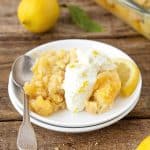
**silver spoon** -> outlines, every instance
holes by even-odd
[[[23,121],[19,129],[19,131],[17,139],[17,146],[19,150],[37,150],[37,142],[34,130],[30,122],[29,110],[29,106],[27,98],[28,97],[24,94],[24,110],[23,117]],[[31,58],[28,56],[25,55],[18,57],[15,61],[12,66],[12,78],[14,83],[19,87],[20,87],[21,91],[24,93],[23,86],[24,86],[24,83],[30,80],[32,75],[31,68],[33,64],[33,62]]]

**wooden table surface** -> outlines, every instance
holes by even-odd
[[[143,79],[143,85],[141,97],[136,107],[130,114],[120,121],[106,128],[88,133],[78,134],[69,134],[50,131],[34,125],[38,141],[38,149],[43,150],[74,150],[72,149],[79,150],[134,150],[139,142],[150,133],[150,62],[150,42],[121,21],[103,9],[98,6],[91,0],[60,0],[61,10],[61,16],[59,21],[55,27],[51,32],[41,35],[35,35],[25,30],[19,23],[17,19],[16,12],[19,0],[0,0],[0,150],[16,150],[16,140],[17,134],[22,118],[16,111],[9,100],[7,88],[9,72],[12,64],[16,57],[41,44],[54,40],[72,38],[82,38],[105,42],[121,49],[134,59],[140,67]],[[74,3],[83,7],[88,13],[105,27],[105,32],[97,33],[86,33],[75,26],[71,21],[67,9],[62,6],[65,4],[69,4]]]

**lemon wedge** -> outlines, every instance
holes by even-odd
[[[121,95],[125,97],[130,96],[134,91],[136,87],[139,80],[140,74],[140,72],[137,66],[134,62],[124,59],[117,59],[116,61],[115,59],[116,66],[117,64],[117,69],[121,82]]]
[[[147,136],[139,145],[136,150],[150,150],[150,136]]]

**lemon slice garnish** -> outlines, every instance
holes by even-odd
[[[149,136],[145,138],[139,145],[136,150],[149,150],[150,148],[150,136]]]
[[[130,96],[134,91],[138,83],[140,75],[140,72],[137,66],[134,62],[124,59],[117,59],[116,61],[115,59],[116,66],[117,64],[117,69],[119,76],[121,80],[121,95],[127,97],[125,96]]]

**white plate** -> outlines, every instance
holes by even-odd
[[[138,97],[137,99],[133,105],[124,113],[114,119],[111,120],[105,123],[103,123],[96,125],[88,127],[76,127],[78,128],[74,127],[71,128],[67,127],[60,127],[45,123],[35,119],[35,118],[32,117],[30,118],[32,123],[33,123],[39,126],[50,130],[62,132],[73,133],[79,133],[88,132],[103,128],[111,125],[123,118],[125,116],[134,108],[138,101]],[[23,115],[23,109],[18,106],[15,101],[11,99],[11,101],[17,111],[22,115]]]
[[[137,87],[133,94],[129,97],[125,98],[118,97],[112,108],[108,111],[102,114],[97,115],[93,115],[86,112],[74,113],[70,112],[67,110],[60,111],[48,117],[43,117],[31,112],[31,116],[35,118],[36,119],[51,125],[67,127],[82,127],[91,126],[107,122],[120,115],[127,111],[135,102],[139,98],[141,90],[142,85],[142,81],[141,76],[137,86]],[[93,49],[100,50],[105,54],[111,58],[118,58],[116,57],[128,59],[132,61],[133,61],[130,57],[123,52],[117,48],[110,46],[110,45],[99,42],[87,40],[79,40],[75,39],[73,40],[62,40],[48,43],[41,46],[35,48],[27,53],[26,54],[31,56],[35,58],[39,55],[39,53],[45,50],[59,50],[64,49],[69,50],[73,48],[79,48],[84,50],[89,49]],[[13,85],[11,78],[11,74],[10,72],[9,83],[9,88],[8,86],[10,99],[13,100],[15,99],[17,105],[22,108],[23,107],[21,101],[20,91]]]

